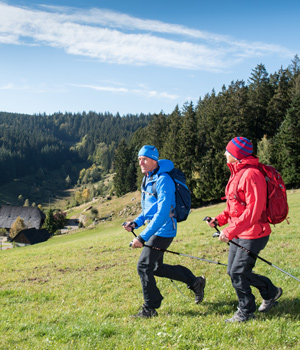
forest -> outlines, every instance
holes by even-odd
[[[93,112],[77,114],[65,113],[56,113],[52,115],[28,115],[0,112],[0,165],[1,169],[0,180],[2,184],[41,171],[49,171],[63,167],[66,167],[66,175],[70,170],[71,164],[89,161],[92,165],[93,161],[102,166],[106,172],[112,168],[114,152],[121,139],[129,139],[134,131],[147,125],[151,119],[152,115],[129,115],[122,117],[118,115],[114,116],[108,113],[104,114],[98,114]]]
[[[61,169],[67,185],[74,184],[91,184],[99,179],[104,173],[114,173],[113,191],[117,196],[121,196],[140,187],[141,175],[138,167],[137,156],[138,151],[145,143],[157,146],[161,158],[171,159],[177,168],[183,170],[187,178],[187,184],[192,193],[193,205],[198,206],[217,201],[222,197],[229,174],[224,155],[226,145],[234,136],[243,136],[249,138],[254,146],[254,150],[261,162],[275,166],[280,172],[288,188],[299,187],[300,182],[300,60],[297,54],[286,69],[282,67],[270,75],[263,64],[259,64],[253,69],[248,81],[232,81],[228,87],[224,85],[219,93],[212,91],[199,99],[196,105],[187,101],[181,108],[176,104],[172,113],[129,115],[124,116],[93,112],[44,114],[30,115],[0,112],[0,179],[2,185],[25,176]],[[74,174],[74,164],[80,167],[83,163],[81,172]]]
[[[224,190],[230,173],[225,160],[224,154],[227,143],[235,136],[245,136],[253,142],[254,152],[262,163],[273,165],[281,174],[288,188],[299,187],[300,183],[300,61],[297,54],[286,69],[281,68],[273,74],[269,74],[263,64],[257,65],[252,71],[247,83],[243,81],[234,81],[227,87],[223,86],[221,91],[217,94],[213,91],[200,98],[196,106],[187,102],[180,110],[177,105],[170,115],[161,114],[154,116],[145,128],[137,130],[133,135],[130,142],[121,141],[116,151],[115,160],[115,189],[117,194],[121,195],[135,188],[139,188],[141,181],[141,175],[137,166],[137,152],[143,144],[150,144],[156,146],[160,153],[160,158],[171,159],[176,167],[184,171],[187,178],[187,184],[192,193],[193,206],[198,206],[219,201],[224,194]]]

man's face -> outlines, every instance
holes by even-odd
[[[143,156],[141,156],[137,159],[139,159],[139,164],[141,168],[142,173],[145,174],[146,174],[153,171],[156,167],[157,169],[157,161],[154,160],[150,158]]]
[[[234,163],[238,160],[236,158],[231,155],[228,151],[225,151],[224,156],[225,154],[226,159],[228,164],[233,163]]]

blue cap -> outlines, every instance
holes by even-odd
[[[155,146],[148,145],[144,145],[140,150],[138,156],[144,156],[152,159],[156,161],[158,161],[159,155],[159,153]]]

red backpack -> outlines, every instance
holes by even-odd
[[[289,209],[287,200],[286,187],[284,182],[281,176],[277,170],[272,166],[259,163],[257,167],[251,165],[247,165],[237,173],[235,181],[238,185],[240,179],[246,169],[251,168],[257,168],[261,171],[264,176],[266,180],[267,186],[267,204],[266,215],[263,215],[269,223],[274,224],[274,225],[280,223],[286,219],[288,214]],[[237,185],[233,193],[237,201],[244,204],[239,197],[237,191]]]

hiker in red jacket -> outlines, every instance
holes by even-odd
[[[266,181],[263,175],[257,167],[259,159],[252,153],[253,149],[251,141],[244,137],[236,137],[228,143],[225,153],[227,164],[231,172],[231,175],[225,190],[227,202],[225,210],[220,214],[207,223],[212,227],[216,225],[222,226],[229,223],[229,225],[221,231],[219,238],[220,241],[227,243],[231,240],[239,244],[257,255],[267,244],[271,230],[270,226],[266,218],[266,206],[267,192]],[[243,250],[232,244],[230,244],[229,250],[227,274],[231,277],[232,285],[235,289],[239,302],[237,311],[232,318],[227,319],[226,322],[243,322],[254,318],[254,313],[256,309],[255,298],[251,291],[251,286],[256,287],[264,300],[258,309],[261,312],[267,312],[277,303],[276,301],[282,294],[282,289],[275,287],[269,278],[251,272],[255,265],[256,259]],[[247,168],[238,181],[236,174],[245,167]],[[235,198],[236,191],[242,202],[242,203]]]

